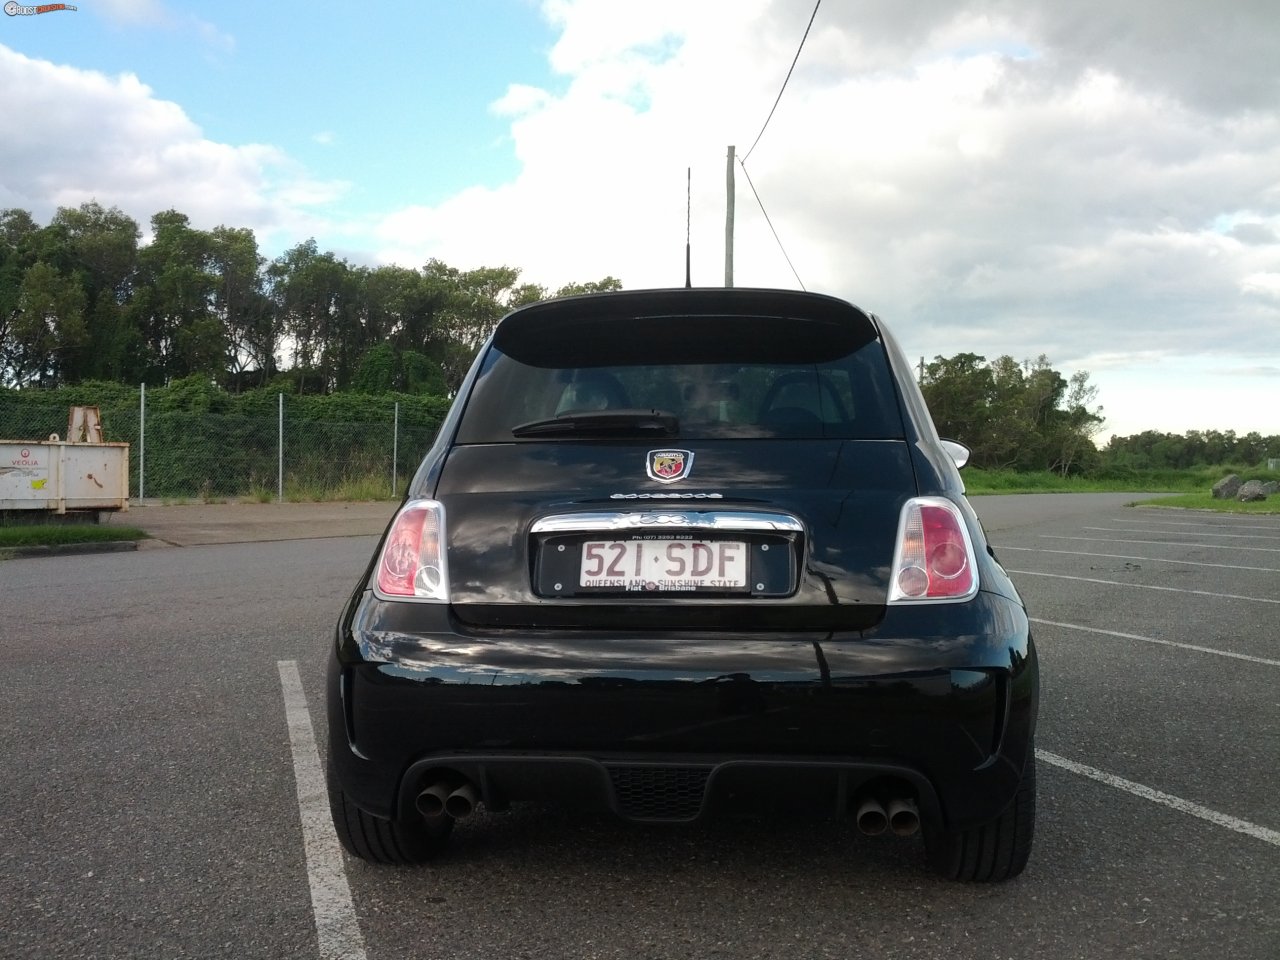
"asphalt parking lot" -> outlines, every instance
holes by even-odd
[[[1126,508],[1130,496],[977,497],[974,504],[1032,611],[1044,674],[1039,747],[1039,822],[1032,862],[1021,879],[998,886],[953,885],[926,872],[919,843],[859,836],[851,824],[731,823],[684,829],[637,828],[536,807],[468,820],[446,859],[422,870],[375,868],[340,856],[326,827],[315,742],[324,742],[322,672],[331,625],[393,505],[265,505],[137,508],[118,520],[154,531],[158,542],[135,553],[0,562],[0,651],[4,658],[3,724],[7,767],[0,793],[0,957],[443,957],[675,957],[1274,958],[1280,955],[1280,693],[1280,519]]]

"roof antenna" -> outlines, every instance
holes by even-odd
[[[685,288],[691,288],[691,263],[690,259],[691,215],[691,167],[687,167],[687,187],[686,192],[687,196],[686,227],[686,279]]]

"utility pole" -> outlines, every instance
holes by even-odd
[[[686,196],[687,200],[686,219],[686,254],[685,258],[686,276],[685,288],[691,288],[691,166],[687,170],[687,187]]]
[[[733,165],[735,156],[735,147],[731,144],[727,149],[726,176],[727,201],[726,210],[725,241],[725,288],[733,288],[734,205],[735,199],[735,186]]]

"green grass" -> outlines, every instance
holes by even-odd
[[[284,500],[292,503],[309,502],[361,502],[400,499],[393,497],[387,477],[380,475],[354,475],[343,478],[338,484],[312,485],[289,478],[285,481]],[[401,486],[407,482],[407,478],[401,477]]]
[[[1207,491],[1217,477],[1205,484],[1196,473],[1177,471],[1149,471],[1093,477],[1062,477],[1050,472],[1020,472],[967,468],[961,472],[968,492],[972,494],[1143,492],[1187,492],[1203,488]]]
[[[1168,493],[1176,495],[1140,502],[1142,506],[1204,510],[1245,514],[1280,514],[1280,495],[1273,495],[1262,502],[1244,503],[1234,500],[1214,499],[1211,494],[1212,485],[1230,473],[1236,473],[1244,479],[1275,479],[1275,473],[1235,466],[1201,467],[1188,470],[1113,471],[1099,476],[1062,478],[1050,472],[1025,473],[967,468],[961,473],[970,495],[997,494],[1130,492],[1135,493]]]
[[[58,545],[146,539],[148,535],[140,529],[124,526],[68,523],[6,523],[0,526],[0,549],[30,546]]]
[[[1176,493],[1203,497],[1196,500],[1196,506],[1205,509],[1218,509],[1220,505],[1231,501],[1212,500],[1209,494],[1214,483],[1231,473],[1236,473],[1244,479],[1276,479],[1276,474],[1237,466],[1201,467],[1185,470],[1115,470],[1089,477],[1062,477],[1046,471],[1022,473],[1010,470],[986,470],[975,467],[965,468],[962,472],[968,494],[978,494],[1129,492]],[[1271,497],[1270,502],[1278,501],[1280,497]],[[1178,501],[1163,499],[1166,504]]]
[[[1266,501],[1252,502],[1241,502],[1237,500],[1214,499],[1209,492],[1164,497],[1154,500],[1138,502],[1137,506],[1150,507],[1192,509],[1244,514],[1280,514],[1280,495],[1271,495]]]

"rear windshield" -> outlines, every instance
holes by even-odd
[[[774,437],[805,438],[898,439],[904,433],[883,346],[870,325],[864,329],[791,318],[668,316],[592,325],[589,321],[524,327],[505,336],[501,327],[485,358],[462,419],[457,443],[548,442],[544,436],[522,438],[512,434],[519,426],[570,415],[627,411],[657,411],[675,416],[679,439]]]

